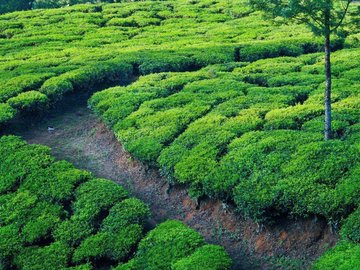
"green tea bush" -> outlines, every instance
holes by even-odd
[[[350,205],[346,202],[338,204],[331,199],[334,192],[336,192],[337,185],[341,185],[342,182],[351,176],[351,172],[355,169],[358,162],[358,149],[350,144],[337,140],[329,142],[316,142],[303,145],[298,147],[297,151],[293,155],[291,161],[282,168],[287,177],[280,181],[279,187],[283,192],[281,200],[285,205],[291,203],[293,213],[303,215],[307,213],[315,213],[324,216],[329,219],[338,219],[337,215],[344,216],[347,212],[351,204],[350,196],[348,198]]]
[[[110,250],[111,252],[111,247],[113,246],[114,240],[110,234],[102,233],[97,233],[96,235],[92,235],[85,239],[75,251],[73,257],[73,261],[76,262],[80,262],[83,260],[88,259],[97,259],[105,257]]]
[[[205,67],[209,65],[221,63],[226,63],[241,60],[236,58],[236,54],[238,49],[236,46],[210,46],[212,47],[198,48],[192,48],[187,50],[181,51],[181,54],[190,55],[194,62],[190,69],[200,68],[201,67]]]
[[[13,193],[7,198],[5,202],[2,206],[0,214],[1,222],[4,224],[12,223],[22,227],[29,219],[29,217],[33,211],[33,208],[37,206],[37,197],[33,195],[28,192],[19,192],[17,193]]]
[[[117,17],[110,19],[107,23],[108,26],[113,26],[130,27],[135,27],[139,26],[136,21],[132,17],[124,18],[115,18]]]
[[[53,74],[48,74],[44,73],[46,74],[24,74],[13,78],[7,81],[5,85],[1,88],[0,93],[0,102],[4,102],[10,98],[15,96],[25,91],[26,91],[39,88],[44,81],[52,75]]]
[[[188,57],[164,52],[159,53],[152,53],[145,56],[145,61],[143,60],[139,67],[140,74],[161,73],[159,72],[170,71],[176,72],[181,71],[185,71],[193,69],[194,63],[192,59]]]
[[[71,218],[64,220],[55,227],[52,233],[52,235],[56,241],[59,241],[67,244],[70,246],[78,246],[84,239],[88,237],[95,232],[95,228],[87,221],[82,220],[77,216],[71,216]]]
[[[82,261],[87,261],[91,259],[95,260],[102,258],[102,259],[107,258],[117,261],[123,261],[127,258],[138,242],[142,237],[142,226],[135,224],[131,224],[133,225],[126,226],[120,229],[115,233],[104,232],[100,232],[85,239],[74,252],[73,261],[77,262]]]
[[[6,123],[15,117],[16,114],[16,110],[12,108],[9,104],[4,103],[0,103],[0,126]]]
[[[132,224],[137,224],[144,225],[145,220],[149,217],[150,213],[149,207],[141,201],[135,198],[130,198],[116,204],[110,209],[109,214],[104,220],[102,224],[102,230],[108,232],[115,233],[121,228],[123,228]]]
[[[317,270],[327,269],[332,270],[341,270],[356,269],[360,263],[360,245],[345,241],[339,243],[332,249],[331,249],[316,261],[313,268]]]
[[[66,93],[73,91],[73,86],[71,82],[63,76],[58,76],[60,77],[54,77],[44,82],[39,91],[43,93],[54,100],[59,99]]]
[[[35,247],[37,246],[27,247],[23,248],[14,260],[16,266],[24,270],[29,269],[61,269],[67,266],[69,260],[71,249],[65,245],[59,242],[55,242],[50,245],[42,247]]]
[[[47,147],[36,145],[29,145],[19,138],[14,136],[1,136],[0,141],[0,217],[0,260],[2,269],[90,269],[100,267],[104,264],[111,266],[122,265],[133,258],[138,245],[145,233],[144,226],[150,214],[149,207],[139,200],[134,198],[128,198],[128,192],[121,186],[109,180],[95,178],[88,172],[79,170],[66,161],[55,161]],[[159,225],[158,231],[148,232],[148,240],[144,241],[142,250],[138,252],[140,258],[151,258],[156,254],[164,254],[165,257],[183,258],[193,253],[195,248],[204,244],[203,238],[197,233],[180,222],[173,221]],[[178,250],[172,255],[172,243],[167,242],[173,238],[179,243]],[[158,243],[156,248],[148,250],[152,245],[153,239]],[[214,260],[217,254],[213,253],[207,260]],[[228,255],[223,252],[224,260],[227,263]],[[136,259],[140,264],[142,259]]]
[[[169,71],[186,71],[198,69],[210,64],[238,61],[253,61],[263,58],[282,56],[295,56],[321,50],[321,41],[315,38],[305,28],[292,25],[275,26],[262,19],[260,14],[252,11],[243,1],[220,1],[212,4],[204,3],[192,4],[184,0],[169,4],[165,1],[147,2],[124,2],[113,4],[80,5],[57,9],[29,11],[4,14],[0,16],[1,55],[2,59],[0,66],[1,73],[0,80],[4,84],[0,94],[0,102],[4,103],[9,99],[29,90],[38,91],[46,95],[51,103],[60,100],[65,93],[75,90],[86,89],[105,83],[120,83],[128,82],[134,73],[146,74]],[[4,117],[4,122],[9,121],[15,115]],[[290,40],[288,32],[297,37]],[[45,3],[36,3],[39,7]],[[67,29],[66,34],[60,29]],[[348,74],[349,79],[355,75]],[[357,28],[352,37],[356,36]],[[349,44],[353,41],[344,40]],[[345,68],[338,71],[345,72]]]
[[[272,58],[282,56],[295,56],[302,55],[303,51],[302,47],[292,43],[284,44],[284,42],[278,43],[269,43],[267,42],[264,44],[259,43],[254,45],[249,45],[243,48],[240,48],[240,60],[246,62],[252,62],[260,59],[267,58]]]
[[[240,63],[238,67],[225,65],[210,66],[199,71],[183,73],[162,73],[143,77],[137,82],[126,87],[114,88],[96,94],[90,101],[96,112],[110,124],[118,138],[127,150],[141,160],[160,167],[161,173],[172,183],[186,184],[192,197],[206,196],[234,202],[241,213],[258,221],[270,221],[280,215],[289,215],[307,216],[313,214],[324,216],[331,222],[338,222],[356,206],[356,181],[351,182],[358,154],[355,147],[350,147],[350,138],[356,142],[356,125],[359,119],[357,89],[355,84],[341,76],[349,69],[343,64],[343,55],[354,52],[336,52],[334,69],[339,71],[335,81],[333,112],[335,137],[346,141],[338,141],[326,151],[330,156],[320,155],[317,162],[311,158],[312,149],[305,150],[304,155],[316,165],[318,161],[334,165],[333,177],[324,173],[322,180],[308,176],[305,180],[299,170],[294,174],[287,172],[287,166],[296,160],[296,154],[301,147],[322,141],[323,117],[323,76],[310,70],[318,69],[322,54],[312,54],[296,57],[284,57],[260,60],[253,63]],[[254,85],[257,81],[249,81],[249,76],[262,79],[261,87]],[[307,190],[302,199],[295,198],[298,189]],[[315,177],[317,168],[308,172]],[[339,155],[338,160],[331,159],[332,155]],[[351,66],[356,68],[359,63],[353,62]],[[339,90],[345,84],[346,90]],[[335,198],[331,203],[327,198]]]
[[[204,102],[196,100],[180,108],[170,108],[153,115],[149,114],[144,116],[144,119],[142,120],[143,126],[138,129],[131,127],[118,133],[118,137],[124,141],[124,145],[140,159],[147,162],[155,161],[163,147],[163,145],[172,140],[174,136],[190,122],[207,112],[210,107]],[[156,123],[157,121],[159,128],[153,131],[151,127],[147,126],[147,123]],[[163,120],[167,118],[167,122]],[[146,108],[143,109],[145,112]]]
[[[102,212],[110,209],[115,203],[120,201],[124,199],[128,196],[128,192],[121,186],[109,180],[103,179],[93,179],[80,185],[75,191],[75,201],[73,206],[74,214],[80,218],[90,222],[95,222],[98,217]]]
[[[308,105],[298,105],[291,107],[284,108],[278,109],[273,110],[267,113],[265,117],[266,122],[264,126],[265,128],[270,130],[277,129],[300,129],[303,124],[308,121],[323,114],[325,109],[320,105],[314,104]]]
[[[239,211],[256,220],[266,219],[275,213],[279,214],[286,213],[287,209],[277,205],[279,199],[276,186],[282,177],[284,177],[281,168],[291,158],[291,154],[296,151],[296,144],[300,145],[315,140],[319,140],[322,138],[315,134],[307,134],[294,131],[282,131],[281,130],[268,132],[250,132],[233,141],[229,147],[230,150],[221,162],[218,171],[208,180],[213,182],[217,188],[222,188],[223,192],[227,192],[233,188],[233,196]],[[271,211],[275,209],[278,211]]]
[[[359,205],[358,159],[359,89],[357,72],[359,68],[358,29],[352,24],[346,30],[352,33],[342,40],[349,49],[341,50],[343,43],[334,39],[333,52],[333,108],[335,140],[329,144],[322,144],[323,83],[323,55],[315,53],[322,50],[322,42],[301,25],[288,24],[276,25],[263,19],[260,13],[254,12],[242,1],[195,1],[179,0],[170,3],[166,1],[124,2],[113,4],[82,5],[58,9],[8,13],[0,16],[0,80],[3,86],[0,92],[0,124],[6,124],[23,110],[36,109],[59,100],[67,93],[104,85],[127,83],[138,75],[145,75],[132,85],[112,88],[94,95],[88,104],[113,130],[126,149],[139,159],[160,167],[163,174],[173,183],[187,184],[193,197],[207,196],[233,202],[240,213],[259,221],[269,221],[280,215],[322,215],[335,224],[349,215],[349,224],[354,224],[352,213]],[[48,247],[57,242],[71,249],[65,268],[71,264],[76,267],[85,262],[96,263],[104,259],[129,261],[122,269],[143,269],[148,260],[151,269],[152,248],[141,251],[132,259],[133,246],[139,241],[147,209],[141,203],[127,199],[127,191],[108,181],[93,178],[89,173],[77,170],[65,162],[56,162],[45,147],[25,145],[20,139],[4,136],[0,140],[0,201],[7,207],[1,210],[1,228],[17,223],[17,228],[7,229],[11,239],[17,229],[21,239],[1,261],[10,267],[24,245]],[[187,244],[183,244],[184,257],[176,255],[178,251],[165,252],[159,247],[154,248],[154,263],[165,261],[167,270],[181,260],[179,266],[197,262],[196,247],[186,254]],[[129,239],[115,236],[121,231],[115,223],[125,227],[140,226]],[[118,250],[109,250],[109,238],[117,240]],[[357,9],[352,5],[349,19],[356,21]],[[351,231],[344,224],[344,237],[353,238]],[[217,65],[194,71],[211,64]],[[77,254],[74,262],[73,249]],[[19,265],[25,264],[21,258]]]
[[[347,217],[342,225],[340,233],[343,238],[348,239],[356,243],[360,243],[360,208],[359,208],[353,212],[349,217]]]
[[[6,226],[1,226],[0,229],[0,262],[6,262],[6,265],[11,264],[5,260],[8,258],[11,258],[12,255],[18,253],[23,247],[23,241],[21,238],[19,233],[19,229],[17,225],[8,225]]]
[[[227,81],[219,79],[197,81],[199,82],[187,84],[181,92],[165,98],[154,99],[148,102],[144,102],[135,115],[130,115],[115,127],[123,129],[117,135],[124,143],[125,147],[143,161],[155,161],[163,147],[167,142],[172,140],[179,132],[186,127],[188,123],[200,117],[205,113],[213,106],[232,97],[242,94],[241,89],[245,87],[242,83],[234,81]]]
[[[171,264],[194,253],[198,248],[204,245],[204,240],[197,232],[187,227],[182,223],[178,221],[170,220],[159,225],[140,241],[137,253],[133,259],[126,264],[119,266],[116,270],[131,269],[155,269],[159,270],[166,269],[171,269]]]
[[[337,120],[337,118],[335,114],[332,121],[332,126],[333,136],[334,138],[339,139],[343,138],[345,131],[350,127],[350,123],[348,121],[344,120]],[[301,128],[303,130],[313,132],[322,132],[324,124],[324,117],[317,117],[304,123]]]
[[[260,60],[249,64],[244,67],[237,68],[238,73],[252,74],[254,73],[275,74],[286,74],[292,72],[300,71],[301,67],[305,64],[301,60],[301,58],[287,57],[278,57],[280,58],[264,59]]]
[[[206,195],[214,194],[212,187],[206,185],[206,178],[213,173],[214,166],[216,167],[219,156],[225,148],[227,143],[237,136],[244,133],[257,128],[262,122],[257,110],[245,109],[240,112],[237,116],[228,118],[215,114],[204,117],[192,123],[185,132],[178,137],[172,144],[162,152],[158,160],[163,174],[170,178],[173,177],[180,183],[187,183],[192,185],[205,184]]]
[[[296,72],[297,73],[290,73],[285,75],[281,75],[275,76],[269,79],[267,84],[271,87],[277,87],[287,85],[297,85],[306,86],[316,84],[318,84],[324,81],[324,77],[321,75],[312,75],[304,74]]]
[[[9,142],[12,144],[19,144],[12,149],[17,150],[10,155],[11,152],[8,152],[6,148],[1,152],[7,153],[7,155],[1,157],[0,172],[3,176],[0,183],[0,194],[8,192],[15,190],[24,179],[28,173],[37,171],[41,168],[45,167],[51,164],[54,160],[50,155],[50,148],[43,146],[36,146],[28,145],[24,146],[20,139],[14,138],[14,142]],[[8,145],[7,137],[2,137],[0,140],[0,148],[5,147]]]
[[[25,243],[33,243],[48,238],[52,229],[61,219],[64,215],[64,211],[60,205],[53,204],[43,201],[39,201],[36,196],[31,195],[29,192],[19,192],[17,193],[13,193],[6,201],[3,205],[0,214],[1,223],[6,224],[14,224],[18,226],[18,228],[22,228],[21,233],[22,238]]]
[[[86,181],[91,178],[91,174],[89,172],[76,169],[73,165],[68,162],[64,161],[56,161],[48,167],[41,170],[36,171],[29,173],[25,181],[20,188],[21,189],[28,190],[35,194],[40,198],[45,198],[43,199],[59,202],[64,202],[69,201],[73,198],[73,194],[76,187],[80,184]]]
[[[223,270],[231,268],[232,263],[226,252],[222,247],[211,245],[206,245],[201,247],[195,251],[192,255],[186,258],[180,260],[173,264],[172,269],[177,270],[186,270],[190,269],[207,270]]]
[[[8,99],[8,104],[12,106],[14,108],[21,111],[45,110],[47,107],[49,101],[46,95],[37,91],[28,91],[23,93],[22,93],[15,97]]]
[[[38,203],[35,207],[33,212],[37,213],[31,213],[30,220],[26,223],[22,229],[22,234],[24,240],[26,244],[37,242],[44,239],[49,238],[53,229],[60,221],[65,215],[65,214],[61,206],[54,204]]]

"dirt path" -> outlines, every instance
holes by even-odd
[[[69,97],[44,119],[40,121],[19,121],[10,126],[7,133],[20,135],[30,143],[44,144],[51,147],[54,155],[60,159],[66,159],[80,168],[92,171],[96,176],[111,179],[123,185],[131,191],[133,195],[141,199],[150,205],[153,214],[150,222],[152,226],[166,219],[180,219],[204,235],[207,241],[225,246],[235,262],[234,269],[305,269],[309,262],[321,254],[326,247],[333,245],[338,238],[332,234],[324,221],[313,219],[293,221],[285,220],[272,227],[259,228],[255,223],[243,219],[234,213],[233,209],[224,207],[221,202],[211,201],[202,201],[199,207],[188,196],[185,187],[175,187],[167,194],[167,182],[153,169],[149,169],[126,153],[110,131],[91,112],[86,106],[87,94]],[[49,125],[55,127],[55,131],[50,133],[46,130]]]

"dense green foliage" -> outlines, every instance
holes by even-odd
[[[75,266],[81,269],[92,269],[99,262],[108,260],[112,264],[127,261],[132,255],[138,243],[142,239],[144,230],[144,223],[150,214],[147,206],[139,200],[134,198],[128,198],[128,192],[110,180],[94,178],[90,173],[76,169],[70,164],[64,161],[56,161],[51,157],[49,148],[37,145],[28,145],[18,137],[10,136],[2,136],[0,140],[0,269],[7,269],[14,266],[20,269],[66,269],[70,266]],[[205,244],[203,238],[196,232],[176,220],[159,225],[158,229],[150,232],[147,237],[142,240],[138,252],[141,256],[152,257],[153,253],[144,246],[150,237],[165,239],[165,243],[160,242],[156,250],[159,254],[176,259],[190,259],[198,253],[197,248]],[[216,260],[215,270],[229,269],[231,262],[227,254],[222,248],[215,246],[214,252],[198,263],[209,263]],[[171,248],[174,243],[172,237],[178,234],[178,251]],[[166,231],[159,229],[166,227]]]
[[[360,245],[344,241],[337,244],[337,246],[323,255],[316,263],[314,267],[315,270],[321,270],[325,269],[332,270],[346,270],[357,269],[360,264]]]
[[[108,84],[126,84],[139,75],[139,79],[131,85],[114,87],[95,94],[89,102],[90,107],[109,125],[127,150],[142,161],[158,167],[171,184],[186,184],[193,197],[207,196],[235,204],[241,214],[258,222],[274,222],[278,216],[305,217],[315,215],[325,217],[332,225],[340,224],[342,241],[315,264],[315,269],[355,269],[359,259],[360,152],[360,58],[359,5],[352,5],[345,27],[333,44],[333,126],[335,139],[326,143],[322,140],[324,71],[321,40],[311,34],[304,25],[285,24],[280,20],[274,22],[264,21],[261,13],[252,11],[245,0],[167,0],[81,5],[57,9],[7,13],[0,17],[0,129],[18,115],[47,109],[66,94]],[[78,170],[66,161],[55,161],[47,147],[29,145],[15,137],[1,137],[0,142],[0,270],[12,265],[20,269],[91,269],[106,261],[120,270],[173,269],[229,269],[231,262],[222,247],[207,245],[201,236],[178,221],[165,222],[143,237],[145,220],[149,214],[147,206],[137,199],[129,198],[126,190],[108,180],[94,178],[89,172]],[[40,8],[50,4],[58,6],[60,2],[39,0],[33,4]]]
[[[152,1],[110,4],[80,5],[57,9],[9,13],[0,16],[0,81],[2,85],[0,92],[0,124],[7,122],[15,116],[15,112],[29,111],[46,109],[53,102],[58,100],[68,92],[91,88],[95,84],[127,82],[135,75],[171,71],[193,70],[210,64],[237,61],[253,61],[263,58],[282,56],[293,56],[321,50],[321,40],[314,38],[306,28],[298,25],[277,25],[263,20],[260,13],[254,12],[247,6],[245,0],[228,1],[222,0],[209,1],[205,0],[193,1],[182,0],[180,1]],[[351,24],[347,30],[352,35],[334,41],[333,49],[357,46],[359,30]],[[13,111],[6,107],[2,103],[10,105]],[[352,14],[357,10],[352,8]],[[32,93],[23,94],[28,91]]]
[[[359,155],[356,127],[359,123],[359,81],[353,79],[353,70],[359,69],[360,65],[358,48],[334,53],[334,69],[337,73],[334,90],[334,123],[337,139],[329,142],[323,142],[321,134],[323,108],[321,91],[323,78],[316,74],[322,69],[321,58],[318,54],[292,58],[288,57],[263,60],[252,63],[238,63],[210,66],[197,72],[179,73],[164,73],[142,77],[136,82],[126,87],[115,87],[95,94],[89,104],[110,125],[127,150],[143,161],[150,162],[160,167],[163,174],[168,177],[169,181],[188,184],[194,197],[205,195],[235,202],[240,212],[259,221],[267,220],[277,215],[286,214],[305,216],[313,214],[321,215],[334,222],[347,215],[352,208],[358,205],[359,191],[358,175]],[[344,65],[342,60],[349,56],[355,60]]]
[[[163,223],[158,226],[142,239],[139,245],[138,250],[134,258],[127,263],[116,268],[115,270],[140,270],[144,269],[155,270],[163,270],[167,269],[178,270],[182,269],[207,270],[215,270],[230,269],[232,262],[222,247],[210,245],[205,245],[204,239],[197,233],[187,227],[182,222],[172,220]]]
[[[35,9],[57,8],[64,7],[71,5],[81,4],[88,3],[98,3],[103,2],[112,3],[121,2],[125,2],[128,0],[0,0],[0,14],[17,11]],[[139,0],[131,0],[134,1],[141,1]]]
[[[323,76],[318,75],[323,69],[320,54],[312,54],[295,58],[286,57],[262,60],[251,63],[232,63],[209,66],[197,72],[173,73],[163,73],[141,77],[138,81],[126,87],[115,87],[95,94],[90,101],[90,105],[112,128],[127,150],[143,161],[158,166],[171,183],[187,184],[193,197],[207,196],[235,203],[239,212],[257,221],[274,221],[277,217],[286,215],[306,217],[312,215],[324,216],[331,224],[343,223],[341,234],[351,246],[347,251],[340,247],[330,251],[315,266],[322,270],[327,263],[336,265],[336,258],[344,252],[350,257],[344,261],[343,269],[350,269],[357,264],[358,246],[352,243],[359,241],[359,211],[351,212],[360,205],[360,192],[359,163],[360,81],[357,74],[360,66],[359,48],[334,53],[333,67],[335,71],[334,88],[334,122],[335,140],[324,142],[322,134],[323,116],[323,97],[322,93]]]
[[[231,259],[226,260],[222,259],[227,256],[223,248],[219,246],[210,245],[206,245],[196,250],[194,254],[190,256],[180,260],[173,264],[173,270],[180,270],[195,269],[199,270],[228,269],[231,265]]]
[[[14,11],[27,10],[31,8],[31,1],[27,0],[10,0],[12,1],[6,0],[0,0],[0,14]]]
[[[279,2],[278,0],[249,0],[250,4],[256,9],[261,10],[268,14],[270,14],[274,17],[282,17],[289,19],[297,20],[298,22],[307,24],[315,34],[325,35],[337,30],[341,25],[343,20],[346,15],[348,8],[347,8],[353,0],[309,0],[305,1],[295,0],[287,0]]]

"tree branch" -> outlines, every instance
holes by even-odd
[[[347,0],[347,4],[340,20],[338,24],[332,29],[331,30],[330,32],[333,32],[337,30],[341,25],[346,15],[351,2],[354,0]]]
[[[311,19],[316,23],[314,24],[318,24],[319,28],[322,29],[324,28],[324,25],[322,21],[318,18],[315,18],[317,17],[309,13],[308,15],[309,15]]]

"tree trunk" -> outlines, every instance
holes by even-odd
[[[331,66],[330,57],[331,53],[330,42],[330,31],[326,31],[325,38],[325,72],[326,80],[324,97],[325,113],[324,132],[324,136],[325,140],[328,140],[332,138],[332,130],[331,123],[332,119],[331,114],[331,89],[332,85],[331,74]]]

